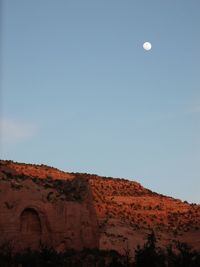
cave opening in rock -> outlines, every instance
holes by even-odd
[[[39,244],[41,239],[42,229],[40,218],[38,213],[35,209],[31,208],[27,208],[21,213],[20,220],[20,230],[25,243],[26,243],[28,247],[37,247]]]
[[[40,234],[42,231],[40,219],[38,214],[37,211],[31,208],[28,208],[24,210],[21,215],[21,228],[20,226],[21,232],[26,233],[36,233]]]

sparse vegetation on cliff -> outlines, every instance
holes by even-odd
[[[10,161],[0,161],[0,180],[3,187],[6,183],[10,192],[20,196],[22,191],[31,192],[30,188],[33,187],[33,191],[37,193],[37,198],[41,199],[41,205],[46,204],[50,206],[55,205],[59,203],[68,205],[68,201],[72,201],[79,204],[87,198],[89,201],[98,223],[98,231],[99,241],[102,249],[115,249],[120,253],[125,241],[132,244],[132,251],[136,246],[136,242],[133,236],[136,235],[141,245],[142,244],[146,233],[153,229],[159,239],[160,244],[168,244],[174,240],[184,242],[188,242],[192,247],[200,249],[199,239],[200,233],[200,205],[189,203],[153,192],[145,188],[138,182],[117,178],[105,177],[84,173],[69,173],[61,171],[55,168],[44,165],[40,165],[17,163]],[[12,200],[8,198],[2,200],[2,206],[6,212],[14,212],[18,199]]]
[[[147,237],[147,242],[141,247],[139,245],[135,251],[135,258],[131,257],[129,248],[124,248],[124,255],[121,255],[115,251],[111,250],[109,251],[94,249],[93,250],[85,249],[81,251],[69,250],[58,254],[54,249],[41,244],[40,251],[32,251],[29,249],[19,253],[13,253],[12,247],[8,242],[0,247],[0,266],[3,267],[72,267],[200,267],[200,252],[191,249],[187,244],[178,242],[174,244],[169,245],[164,249],[157,247],[157,241],[153,231]]]

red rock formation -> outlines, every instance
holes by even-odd
[[[158,194],[143,187],[138,183],[122,179],[105,178],[92,175],[90,178],[90,183],[92,188],[94,203],[99,223],[100,235],[100,249],[115,249],[122,254],[127,247],[134,250],[138,244],[143,244],[146,236],[153,228],[157,236],[159,242],[161,246],[165,246],[175,240],[186,242],[193,247],[199,250],[200,248],[200,205],[193,204],[189,204],[180,200]]]
[[[44,179],[44,173],[49,176],[49,171],[44,171],[44,166],[40,167],[42,175],[42,179],[32,175],[32,166],[27,165],[27,169],[21,170],[22,165],[2,161],[0,169],[0,236],[1,243],[11,241],[16,250],[20,250],[26,247],[30,247],[37,250],[41,242],[60,250],[68,248],[81,249],[85,247],[90,248],[95,248],[99,246],[98,227],[96,215],[92,202],[92,196],[90,190],[90,186],[85,179],[77,178],[70,175],[59,175]],[[66,178],[66,180],[56,180],[58,178]],[[38,169],[36,165],[34,169]],[[55,175],[58,173],[55,170]]]
[[[42,165],[21,164],[8,161],[0,161],[0,239],[1,243],[11,239],[16,249],[20,250],[28,246],[34,248],[38,248],[40,242],[46,243],[58,250],[62,250],[66,248],[82,249],[84,247],[92,248],[97,247],[101,249],[114,249],[121,253],[128,247],[132,250],[139,244],[143,243],[146,235],[153,228],[155,231],[161,246],[163,246],[174,240],[179,240],[187,243],[195,248],[200,249],[200,206],[195,204],[191,204],[155,193],[141,186],[139,183],[122,179],[117,179],[101,177],[96,175],[69,173],[62,172],[54,168]]]

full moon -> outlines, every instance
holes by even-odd
[[[143,44],[143,48],[147,51],[151,50],[152,46],[150,42],[146,42]]]

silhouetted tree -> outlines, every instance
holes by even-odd
[[[129,247],[127,243],[127,246],[124,250],[124,259],[125,257],[124,262],[124,266],[127,267],[131,267],[131,252]]]
[[[139,245],[135,251],[135,267],[165,267],[165,260],[164,255],[161,249],[157,248],[156,247],[156,238],[154,232],[152,231],[147,237],[147,241],[142,248]]]
[[[114,250],[106,251],[95,249],[85,249],[81,251],[69,250],[62,253],[57,253],[54,249],[42,244],[40,251],[32,251],[28,249],[20,253],[13,253],[13,249],[9,242],[0,247],[0,267],[133,267],[131,266],[138,267],[200,267],[200,253],[194,250],[184,243],[177,242],[167,247],[167,249],[162,249],[156,246],[156,239],[154,231],[147,236],[147,242],[142,247],[138,246],[135,252],[135,262],[131,263],[130,251],[128,247],[125,249],[125,253],[123,256],[119,254]]]
[[[168,266],[171,267],[199,267],[200,265],[200,254],[194,250],[193,250],[185,243],[183,243],[177,242],[174,250],[171,244],[167,249],[167,254],[166,258]]]

